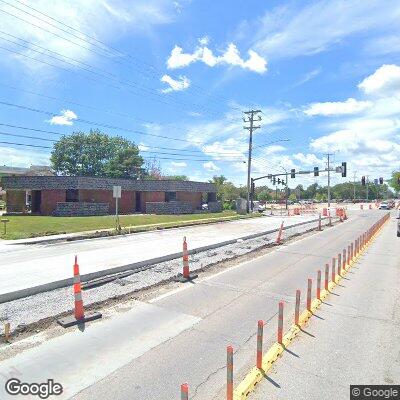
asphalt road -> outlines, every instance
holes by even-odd
[[[378,211],[366,212],[354,212],[349,221],[277,249],[266,255],[191,284],[183,284],[176,291],[165,294],[148,303],[137,302],[129,311],[111,316],[98,323],[88,324],[84,332],[74,329],[54,339],[30,338],[30,342],[38,342],[34,347],[2,362],[0,368],[0,381],[17,374],[26,381],[44,381],[50,377],[64,385],[65,393],[64,398],[85,399],[149,399],[153,400],[178,399],[180,383],[189,382],[191,398],[200,399],[224,398],[226,347],[229,343],[234,346],[235,382],[239,381],[254,363],[255,349],[255,335],[257,320],[265,320],[265,347],[275,342],[278,301],[285,300],[285,326],[289,325],[292,319],[295,290],[299,288],[304,295],[308,277],[316,278],[316,270],[320,268],[385,213]],[[0,397],[9,398],[5,393],[0,391]]]
[[[215,224],[139,233],[130,235],[59,243],[25,245],[0,242],[0,295],[65,279],[71,278],[74,256],[78,255],[81,275],[131,264],[175,253],[182,251],[182,238],[186,235],[189,248],[192,249],[242,237],[243,236],[278,228],[284,218],[290,224],[315,219],[315,215],[290,217],[267,217],[225,222]]]
[[[400,238],[396,237],[396,219],[392,219],[384,228],[381,234],[368,249],[356,265],[326,301],[330,305],[324,304],[318,312],[318,318],[313,318],[305,329],[309,334],[302,334],[295,340],[290,348],[291,353],[286,352],[276,365],[269,379],[262,382],[250,398],[254,400],[275,399],[321,400],[326,399],[350,399],[350,385],[381,385],[400,384]]]

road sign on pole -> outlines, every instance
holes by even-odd
[[[118,207],[118,199],[121,198],[121,186],[113,186],[113,196],[115,199],[116,205],[115,203],[116,221],[116,228],[119,232],[121,229],[121,227],[119,222]]]

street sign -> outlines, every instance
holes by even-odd
[[[121,198],[121,186],[113,186],[113,198]]]

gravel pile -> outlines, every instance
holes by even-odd
[[[72,288],[67,287],[0,304],[0,321],[10,321],[12,332],[22,331],[31,324],[71,311],[74,303]],[[150,266],[145,270],[133,273],[128,276],[123,276],[103,285],[84,290],[83,295],[85,306],[111,299],[165,282],[182,272],[182,262],[180,258]],[[266,246],[275,244],[277,232],[248,240],[238,239],[236,243],[190,255],[190,271],[197,271],[222,261],[228,260],[251,252]],[[285,229],[283,236],[284,240],[299,234],[316,229],[316,221],[298,226]],[[329,221],[323,220],[321,225],[326,225]]]

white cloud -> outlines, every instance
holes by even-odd
[[[396,65],[390,64],[392,65],[383,65],[379,68],[371,75],[365,78],[358,86],[365,93],[369,95],[386,96],[400,93],[400,67]]]
[[[199,43],[204,46],[207,46],[208,45],[210,40],[208,36],[205,36],[199,39]]]
[[[319,158],[314,154],[309,153],[307,154],[301,153],[297,153],[292,156],[295,160],[299,161],[301,165],[310,166],[317,166],[324,165],[324,160]]]
[[[52,125],[63,125],[72,126],[75,119],[77,119],[77,115],[72,111],[70,110],[61,110],[60,115],[53,116],[50,120],[49,120],[45,122],[49,122]]]
[[[30,6],[53,17],[54,18],[67,24],[74,28],[109,44],[115,38],[127,33],[136,34],[151,34],[153,27],[159,25],[172,22],[176,13],[172,2],[165,0],[155,0],[150,3],[146,0],[58,0],[32,0],[25,2]],[[4,10],[29,22],[24,22],[6,14],[2,14],[1,18],[3,31],[53,51],[61,53],[66,56],[82,61],[97,57],[90,49],[100,52],[102,51],[91,45],[57,30],[49,25],[10,6],[3,5]],[[9,55],[9,59],[20,61],[25,67],[36,71],[41,68],[48,70],[48,66],[33,61],[21,56]],[[53,24],[57,24],[52,20],[27,8],[16,2],[15,6],[39,17]],[[36,48],[32,46],[28,49],[18,48],[18,52],[37,58],[46,59],[31,50]],[[47,30],[69,38],[69,42],[30,24],[39,26]],[[79,46],[71,42],[78,42]]]
[[[354,98],[350,98],[343,102],[332,102],[314,103],[309,105],[304,111],[305,114],[309,116],[315,116],[319,115],[326,116],[338,115],[359,113],[367,109],[372,107],[372,102],[368,101],[358,101]]]
[[[160,80],[165,83],[166,83],[171,87],[162,90],[163,93],[169,93],[175,91],[182,91],[187,89],[190,85],[190,80],[185,76],[179,76],[179,80],[174,80],[171,76],[167,75],[163,75],[161,79]]]
[[[220,169],[214,162],[210,161],[205,163],[204,162],[203,166],[206,170],[211,171],[219,171]]]
[[[29,167],[32,165],[49,165],[50,161],[49,158],[49,154],[32,148],[28,148],[0,147],[0,153],[2,156],[2,163],[4,163],[8,166],[19,167]]]
[[[235,44],[230,43],[225,51],[219,56],[215,56],[212,50],[209,49],[206,45],[208,42],[208,38],[202,38],[200,41],[201,46],[198,46],[193,53],[184,53],[182,48],[176,45],[173,49],[167,61],[167,65],[169,69],[174,69],[186,67],[192,63],[200,61],[211,67],[218,65],[226,65],[237,66],[261,74],[267,71],[267,61],[252,49],[248,50],[248,59],[244,60],[241,56],[239,51]]]
[[[365,46],[365,53],[370,54],[374,54],[374,56],[398,53],[400,52],[400,39],[399,35],[386,35],[388,36],[376,37],[372,38]]]
[[[263,151],[263,152],[265,155],[269,155],[275,153],[281,152],[287,149],[283,146],[279,145],[270,145],[272,146],[267,146]]]
[[[178,162],[172,161],[171,164],[173,167],[180,168],[187,167],[187,163],[185,162]]]
[[[307,82],[313,79],[320,74],[321,70],[321,68],[316,68],[307,73],[297,82],[292,86],[295,87],[302,85]]]
[[[240,24],[238,36],[243,36],[247,31],[247,36],[255,36],[254,45],[255,49],[268,58],[294,57],[304,55],[310,55],[325,51],[340,43],[350,36],[375,30],[386,30],[393,28],[397,33],[399,29],[398,21],[400,10],[400,3],[395,0],[389,0],[383,5],[381,0],[333,0],[327,1],[299,2],[300,6],[280,6],[264,14],[257,24],[249,22]],[[259,26],[258,31],[254,32],[254,26]]]
[[[139,143],[141,144],[138,144],[138,148],[140,151],[149,150],[150,148],[150,147],[143,143]]]

